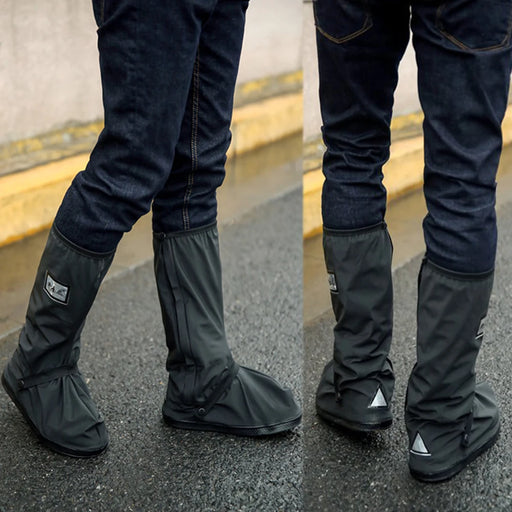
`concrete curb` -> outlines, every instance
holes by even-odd
[[[388,202],[411,191],[422,187],[423,181],[423,136],[417,135],[420,131],[423,116],[419,113],[393,119],[392,126],[392,136],[393,140],[390,159],[384,168],[384,183],[388,192]],[[304,162],[306,171],[303,180],[303,237],[310,238],[322,232],[321,203],[321,192],[324,179],[321,169],[321,160],[317,157],[312,156]],[[512,143],[512,106],[508,107],[502,126],[504,146]],[[316,147],[321,143],[315,142]]]
[[[0,246],[8,244],[46,228],[50,225],[65,192],[76,173],[87,166],[89,151],[69,156],[69,149],[63,147],[60,151],[57,149],[50,151],[52,162],[41,165],[34,165],[26,170],[0,177],[0,217],[3,221],[0,230]],[[249,103],[235,109],[232,126],[233,138],[228,157],[247,152],[301,131],[302,127],[302,92],[291,92],[263,99],[255,103]],[[41,150],[44,145],[40,139],[34,138],[27,143],[19,142],[14,149],[23,149],[28,143],[28,149]],[[286,83],[301,79],[301,74],[293,74]],[[101,124],[93,123],[85,130],[88,134],[94,127],[101,128]],[[257,83],[253,88],[261,91],[265,86]],[[64,136],[56,134],[49,138],[54,141]],[[73,135],[77,130],[72,128]]]

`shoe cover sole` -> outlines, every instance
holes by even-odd
[[[317,407],[317,414],[326,422],[336,427],[356,432],[369,432],[381,430],[385,430],[391,427],[393,421],[392,418],[377,422],[367,422],[369,423],[356,422],[332,415]]]
[[[288,421],[271,425],[266,425],[250,427],[234,426],[229,426],[211,423],[193,422],[175,420],[164,414],[163,417],[165,422],[169,425],[176,428],[201,431],[215,432],[232,435],[254,437],[275,435],[292,429],[299,425],[301,421],[302,415]]]
[[[25,411],[22,405],[18,402],[12,389],[7,382],[3,373],[2,374],[1,379],[2,385],[6,392],[18,409],[32,430],[37,436],[43,445],[53,451],[60,454],[76,458],[87,458],[99,455],[107,450],[108,443],[103,447],[99,449],[91,451],[83,451],[70,449],[62,446],[42,436],[41,434],[28,415]]]
[[[424,473],[413,469],[409,466],[410,473],[414,478],[422,482],[433,483],[445,481],[453,477],[461,471],[483,453],[493,446],[499,436],[500,428],[499,425],[496,433],[483,445],[478,449],[473,452],[466,458],[449,468],[440,472],[432,473]]]

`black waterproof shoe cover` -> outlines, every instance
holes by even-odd
[[[168,399],[163,405],[163,415],[166,422],[175,427],[194,430],[210,431],[243,436],[259,436],[272,435],[290,430],[299,425],[301,420],[301,408],[295,403],[291,390],[281,387],[279,383],[272,378],[255,370],[243,367],[238,367],[231,383],[218,400],[211,405],[197,406],[185,406],[179,403],[175,403]]]
[[[60,234],[54,225],[49,234],[48,241],[42,256],[30,298],[25,324],[20,334],[18,347],[2,373],[3,386],[30,426],[47,447],[59,453],[77,457],[95,456],[105,450],[109,441],[104,423],[77,368],[80,350],[80,335],[87,314],[93,302],[101,282],[113,259],[113,252],[102,254],[94,253],[78,247]]]
[[[301,422],[301,409],[295,402],[290,390],[282,387],[275,379],[254,370],[238,366],[233,360],[226,338],[224,326],[221,267],[219,252],[218,232],[215,224],[183,232],[167,234],[155,234],[154,240],[155,258],[155,274],[169,353],[167,360],[169,379],[163,413],[166,422],[180,428],[221,432],[238,435],[257,436],[274,434],[292,429]]]
[[[324,228],[324,255],[329,278],[332,305],[336,320],[334,331],[334,349],[333,360],[326,365],[320,380],[316,397],[316,408],[320,417],[337,426],[363,432],[387,428],[392,424],[391,403],[394,386],[394,376],[391,363],[388,358],[392,334],[393,310],[393,295],[391,270],[392,244],[384,222],[367,228],[343,231]]]
[[[499,434],[500,426],[499,414],[492,389],[485,383],[477,385],[474,399],[473,414],[468,421],[453,425],[438,424],[431,422],[408,421],[408,431],[410,444],[409,467],[412,476],[419,480],[427,482],[439,482],[450,478],[458,473],[496,442]]]
[[[418,281],[417,344],[417,360],[409,379],[405,408],[405,419],[409,440],[409,465],[412,476],[420,480],[430,482],[442,481],[452,477],[496,442],[499,431],[499,413],[493,391],[487,383],[476,384],[475,364],[484,336],[484,325],[493,283],[493,271],[480,274],[464,274],[444,269],[425,259],[422,264]]]
[[[345,389],[342,395],[337,393],[334,384],[333,360],[325,366],[321,377],[316,396],[316,409],[319,416],[327,422],[340,427],[359,432],[367,432],[386,429],[392,425],[393,418],[389,402],[381,394],[379,381],[361,380],[355,385],[349,389]],[[388,360],[389,372],[393,371]]]
[[[62,367],[46,374],[40,374],[36,377],[23,378],[27,373],[21,370],[18,352],[15,353],[2,373],[2,385],[29,425],[44,445],[55,452],[74,457],[89,457],[98,455],[106,449],[109,443],[109,438],[104,422],[91,398],[86,384],[76,367]],[[57,376],[60,372],[64,375]]]

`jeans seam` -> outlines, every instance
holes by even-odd
[[[191,169],[187,179],[187,187],[185,193],[183,207],[183,219],[184,229],[186,230],[190,229],[190,217],[188,208],[194,183],[194,175],[198,165],[198,130],[199,108],[200,61],[199,51],[198,51],[194,68],[192,82],[192,114],[191,137]]]

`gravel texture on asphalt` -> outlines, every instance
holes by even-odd
[[[303,444],[301,427],[290,433],[268,438],[253,439],[175,429],[163,424],[161,413],[166,384],[166,350],[151,262],[104,283],[90,314],[84,332],[80,367],[106,421],[111,440],[108,452],[90,460],[73,459],[55,454],[41,446],[5,393],[0,392],[0,512],[41,511],[247,511],[251,510],[302,511],[302,474]],[[295,395],[301,402],[302,384],[302,262],[301,191],[295,190],[221,229],[221,248],[223,259],[225,316],[229,342],[237,362],[271,374],[294,390]],[[11,335],[0,347],[0,367],[4,365],[16,344],[16,335]]]
[[[396,376],[396,387],[393,402],[394,424],[389,430],[359,437],[328,426],[315,414],[314,397],[321,371],[332,355],[332,337],[333,315],[328,312],[305,326],[304,403],[304,499],[306,511],[381,512],[477,512],[512,511],[512,349],[512,264],[512,203],[499,209],[499,244],[495,280],[482,348],[477,363],[477,380],[486,380],[492,384],[501,406],[502,428],[498,443],[453,479],[440,484],[426,484],[418,482],[409,475],[407,463],[408,450],[403,409],[408,375],[415,361],[417,275],[421,261],[421,255],[394,273],[394,332],[391,356]]]

